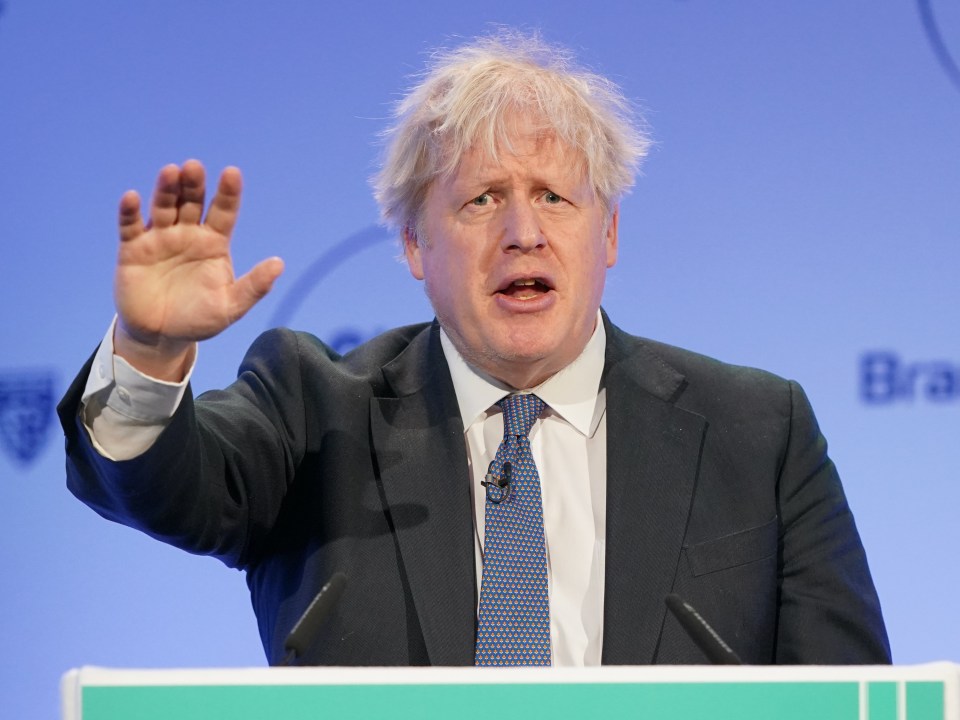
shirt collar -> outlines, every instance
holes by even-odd
[[[598,405],[601,378],[605,361],[606,337],[602,319],[598,310],[595,329],[582,352],[571,364],[529,391],[537,395],[557,414],[585,436],[592,436],[602,414]],[[487,411],[500,399],[515,390],[467,363],[441,327],[441,344],[451,375],[465,431],[477,420],[486,417]]]

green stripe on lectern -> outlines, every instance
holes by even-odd
[[[869,682],[868,687],[868,720],[897,720],[897,682]]]
[[[910,682],[906,683],[907,720],[942,720],[945,711],[944,700],[945,687],[943,682],[921,682]]]
[[[282,717],[286,720],[333,718],[340,720],[364,720],[371,718],[434,720],[528,720],[532,717],[549,717],[553,720],[590,717],[619,718],[655,717],[659,720],[688,720],[695,717],[716,720],[767,720],[773,716],[781,720],[858,720],[859,686],[856,682],[785,683],[627,683],[418,685],[188,686],[84,687],[82,696],[83,720],[250,720]],[[918,687],[917,703],[925,702],[929,693]]]

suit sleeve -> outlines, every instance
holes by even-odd
[[[245,567],[255,558],[258,545],[270,531],[305,449],[306,429],[297,335],[288,331],[270,331],[259,338],[246,355],[235,382],[226,390],[207,393],[195,402],[189,389],[170,423],[150,449],[131,460],[112,461],[100,455],[93,446],[79,414],[79,400],[86,371],[81,373],[58,408],[66,436],[68,489],[103,517],[130,526],[192,553],[213,555],[232,567]]]
[[[779,612],[775,657],[776,663],[833,664],[890,663],[891,654],[878,599],[870,574],[864,550],[834,464],[828,457],[826,441],[820,431],[806,396],[796,383],[790,383],[791,410],[788,437],[777,485],[778,514],[781,520],[779,548]]]

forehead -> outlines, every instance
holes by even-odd
[[[561,141],[552,130],[531,130],[522,128],[497,138],[492,142],[475,142],[465,149],[447,176],[441,179],[441,184],[455,185],[494,182],[499,180],[520,179],[548,182],[583,182],[586,178],[586,163],[583,153]]]

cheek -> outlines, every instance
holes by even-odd
[[[604,246],[603,250],[598,250],[580,258],[578,271],[579,280],[583,297],[593,300],[602,294],[605,284],[607,271],[610,266],[608,262],[608,255]]]
[[[455,309],[458,302],[457,284],[455,279],[458,275],[449,268],[435,264],[427,263],[425,267],[425,291],[438,316],[449,316]]]
[[[449,232],[442,237],[431,235],[431,244],[420,249],[419,257],[428,295],[434,303],[443,302],[449,307],[465,307],[480,302],[489,278],[494,259],[490,252],[490,245],[483,242],[484,238],[476,236],[465,237]]]

